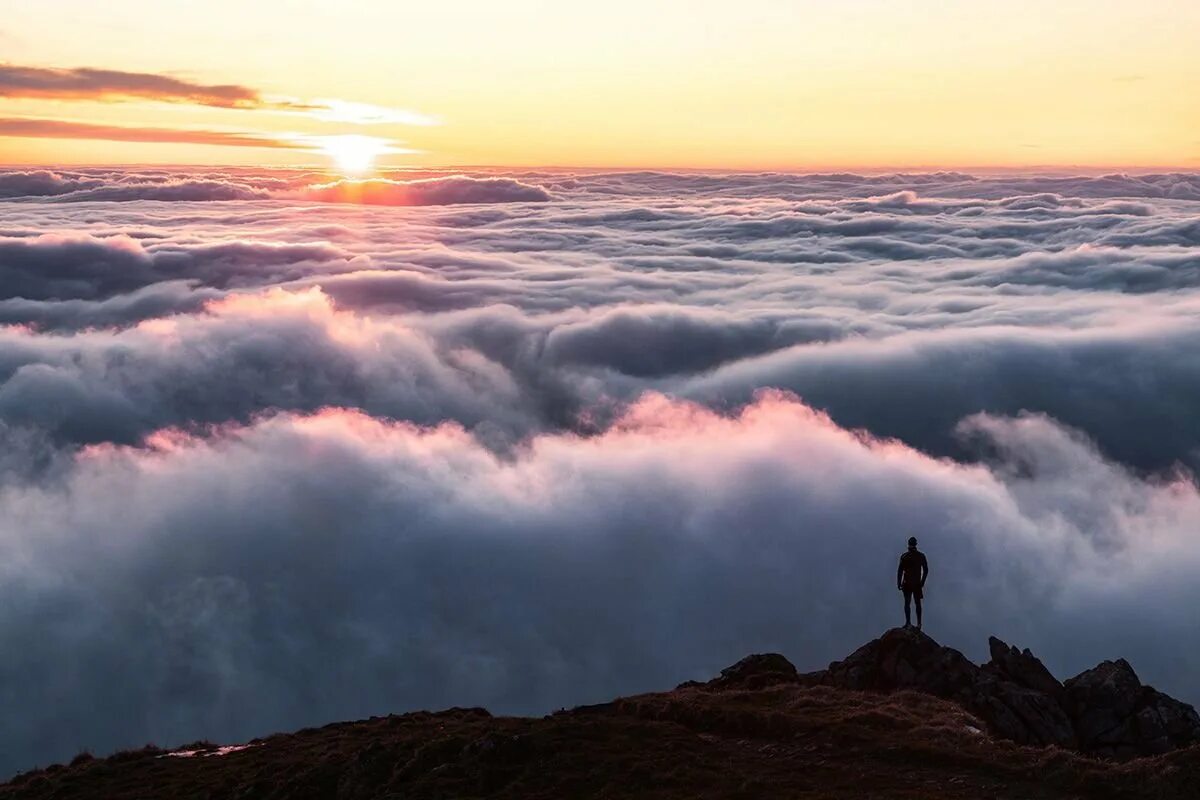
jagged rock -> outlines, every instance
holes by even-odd
[[[915,628],[892,629],[821,671],[800,676],[784,657],[774,653],[750,656],[725,670],[705,687],[750,689],[786,682],[877,692],[916,690],[951,700],[979,718],[995,736],[1030,745],[1054,745],[1112,758],[1157,754],[1200,742],[1200,717],[1192,707],[1142,684],[1125,660],[1105,662],[1061,684],[1029,649],[1021,650],[993,637],[989,638],[991,660],[980,668],[957,650],[943,646]]]
[[[710,687],[719,689],[730,688],[754,689],[778,683],[792,683],[798,680],[797,670],[785,657],[777,653],[749,655],[733,665],[722,670],[720,676],[709,683]]]
[[[1045,693],[1059,700],[1064,692],[1063,684],[1053,676],[1040,660],[1036,658],[1028,648],[1022,651],[993,636],[988,638],[991,660],[984,668],[993,671],[1000,676],[1026,688]]]
[[[1074,748],[1079,745],[1073,722],[1063,706],[1064,687],[1029,649],[1020,650],[995,637],[989,637],[990,660],[983,668],[976,694],[976,702],[1002,706],[993,712],[1006,720],[1002,724],[998,719],[994,726],[1005,730],[1008,737],[1023,743],[1060,746]],[[1016,725],[1006,718],[1005,710],[1016,718]]]
[[[1067,748],[1077,748],[1078,742],[1073,723],[1056,695],[1043,692],[1000,677],[989,670],[981,669],[979,682],[973,687],[971,695],[964,703],[966,707],[984,719],[996,734],[1023,744],[1040,745],[1055,745]]]
[[[981,669],[956,650],[943,646],[916,629],[892,629],[842,661],[831,664],[821,681],[838,687],[872,691],[917,690],[955,701],[981,718],[995,735],[1021,743],[1075,747],[1076,739],[1071,721],[1056,698],[1011,678],[1002,668]],[[1037,673],[1018,651],[1016,659],[1005,659],[1020,676],[1028,676],[1036,682]],[[1045,671],[1031,653],[1029,658]]]
[[[1133,669],[1124,659],[1104,662],[1065,682],[1065,707],[1074,719],[1081,747],[1086,751],[1119,758],[1162,753],[1177,748],[1200,742],[1200,717],[1193,708],[1141,683]]]

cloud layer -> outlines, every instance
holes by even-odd
[[[751,650],[780,649],[805,667],[818,667],[895,622],[894,560],[908,535],[920,536],[933,566],[928,617],[935,636],[978,657],[989,632],[1037,650],[1057,673],[1072,674],[1106,657],[1127,656],[1148,682],[1197,702],[1195,606],[1199,366],[1191,356],[1200,342],[1200,180],[1196,176],[738,175],[643,173],[410,171],[358,183],[298,170],[80,170],[0,171],[0,565],[0,627],[14,647],[0,658],[4,684],[25,687],[0,731],[2,770],[153,740],[226,739],[384,711],[474,703],[525,714],[706,676]]]
[[[461,176],[450,176],[402,181],[384,179],[344,180],[307,187],[302,194],[303,198],[329,202],[350,203],[370,205],[402,206],[476,204],[515,202],[546,202],[552,197],[544,188],[508,178],[496,178]]]

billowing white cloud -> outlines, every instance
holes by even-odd
[[[1071,674],[1104,657],[1130,653],[1144,677],[1173,690],[1190,690],[1198,666],[1191,612],[1199,598],[1193,528],[1200,500],[1191,481],[1149,482],[1102,458],[1083,437],[1039,416],[969,418],[961,429],[992,453],[988,467],[960,465],[840,428],[790,397],[769,394],[731,418],[652,395],[630,408],[601,436],[543,433],[503,457],[455,424],[425,429],[333,408],[310,416],[272,416],[193,434],[165,429],[135,448],[95,445],[37,485],[11,486],[0,495],[2,634],[23,644],[0,655],[0,675],[24,691],[0,725],[8,766],[66,754],[83,742],[105,748],[149,739],[177,742],[199,735],[229,739],[392,709],[480,703],[499,711],[534,712],[710,675],[748,651],[783,650],[804,667],[817,668],[897,621],[893,562],[908,535],[918,534],[933,563],[927,621],[939,637],[978,654],[989,631],[1034,647],[1058,672]],[[1173,641],[1170,658],[1153,657],[1165,637]]]
[[[1189,174],[1084,176],[840,175],[404,171],[361,185],[298,169],[0,171],[0,633],[20,645],[0,655],[0,681],[25,688],[26,704],[0,724],[0,770],[150,740],[229,739],[382,711],[470,703],[529,713],[706,676],[751,650],[777,649],[814,668],[895,623],[894,560],[908,535],[920,536],[933,563],[928,620],[939,639],[979,656],[989,633],[1034,649],[1061,675],[1124,655],[1157,687],[1197,702],[1196,547],[1200,366],[1191,355],[1200,343],[1200,178]]]

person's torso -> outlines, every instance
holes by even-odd
[[[924,556],[917,550],[910,550],[901,555],[900,564],[903,577],[903,582],[907,585],[920,585],[921,579],[922,565],[924,561]]]

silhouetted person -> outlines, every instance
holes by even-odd
[[[908,550],[900,557],[897,574],[898,589],[903,592],[904,597],[905,627],[911,627],[911,602],[915,597],[917,620],[917,630],[922,628],[922,609],[923,589],[929,573],[929,569],[926,556],[917,549],[917,539],[911,536],[908,540]]]

